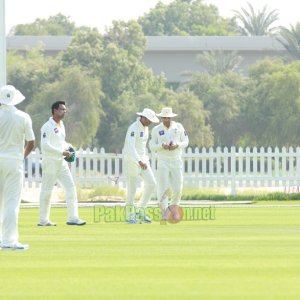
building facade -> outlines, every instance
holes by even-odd
[[[237,71],[247,75],[248,66],[259,60],[269,57],[281,57],[286,54],[286,50],[274,37],[258,36],[249,37],[247,36],[149,36],[147,39],[147,46],[144,54],[143,61],[145,65],[152,69],[155,75],[159,75],[163,73],[169,83],[182,83],[188,80],[193,72],[204,71],[203,65],[197,60],[197,56],[205,51],[217,51],[230,52],[235,51],[242,59]],[[72,36],[11,36],[7,38],[7,46],[8,50],[26,51],[26,49],[33,48],[41,45],[47,55],[56,55],[58,52],[66,49],[72,40]]]

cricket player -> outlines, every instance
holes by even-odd
[[[163,218],[169,205],[179,205],[181,198],[183,186],[183,174],[182,151],[188,146],[189,140],[185,130],[182,124],[174,121],[172,119],[178,115],[173,112],[171,107],[164,107],[161,112],[157,115],[163,121],[152,129],[151,138],[149,144],[151,151],[157,152],[157,195]],[[168,203],[168,192],[170,189],[172,193],[172,198],[170,203]]]
[[[142,222],[147,223],[151,223],[151,220],[146,216],[145,211],[146,208],[156,187],[156,181],[149,162],[146,146],[149,136],[149,130],[148,126],[152,123],[158,123],[159,121],[154,111],[146,107],[142,112],[137,113],[138,117],[135,122],[130,125],[127,131],[125,141],[123,153],[125,174],[126,174],[127,186],[126,211],[126,219],[128,224],[138,224]],[[139,210],[138,218],[136,218],[136,212],[134,204],[134,199],[136,192],[139,177],[141,177],[144,183],[144,190],[138,205]]]
[[[29,155],[33,148],[35,143],[35,137],[32,128],[32,120],[28,114],[19,110],[14,106],[20,103],[25,99],[21,92],[11,85],[1,86],[0,93],[0,238],[2,250],[27,250],[30,246],[19,243],[18,223],[19,211],[21,199],[21,194],[23,186],[23,161],[25,157]]]
[[[56,223],[50,221],[50,204],[52,189],[57,181],[64,189],[66,201],[68,209],[68,218],[67,225],[86,225],[85,221],[79,219],[77,193],[75,185],[67,162],[64,158],[73,155],[70,151],[71,144],[67,143],[65,140],[65,128],[62,120],[66,113],[66,105],[64,101],[58,101],[53,103],[51,108],[52,112],[52,117],[42,126],[41,131],[42,168],[42,183],[40,195],[40,220],[37,226],[56,226]]]

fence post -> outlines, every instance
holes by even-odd
[[[296,150],[296,172],[295,176],[296,174],[297,186],[297,191],[299,194],[300,178],[300,147],[297,147]]]
[[[231,147],[231,155],[230,153],[231,161],[231,195],[236,195],[236,149],[235,147]]]

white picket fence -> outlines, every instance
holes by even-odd
[[[208,148],[188,148],[183,155],[184,173],[184,186],[194,188],[212,187],[217,188],[229,188],[232,194],[236,193],[237,188],[280,187],[289,188],[296,187],[299,191],[300,181],[300,147],[294,148],[259,148],[247,149],[231,147],[230,149],[226,148]],[[125,180],[122,170],[122,153],[106,153],[102,147],[99,152],[96,148],[92,150],[88,148],[78,150],[76,154],[76,163],[70,163],[71,171],[76,183],[83,187],[112,186],[125,187]],[[40,172],[37,171],[40,165],[41,157],[40,149],[36,149],[28,158],[28,164],[26,171],[25,184],[30,187],[32,186],[39,187],[41,180]],[[151,164],[155,172],[156,169],[156,156],[151,156]]]

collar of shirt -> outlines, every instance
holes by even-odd
[[[143,126],[143,125],[140,120],[140,117],[138,117],[137,120],[138,128],[141,130],[143,130],[147,127]]]
[[[175,121],[171,121],[170,123],[170,127],[169,128],[164,125],[162,121],[161,126],[161,127],[167,131],[175,127],[176,126],[176,122]]]
[[[17,110],[17,108],[15,106],[2,104],[1,106],[0,104],[0,109],[5,110]]]
[[[60,123],[58,123],[52,118],[54,117],[50,117],[49,120],[51,124],[55,127],[61,127],[63,125],[63,121],[60,121]]]

